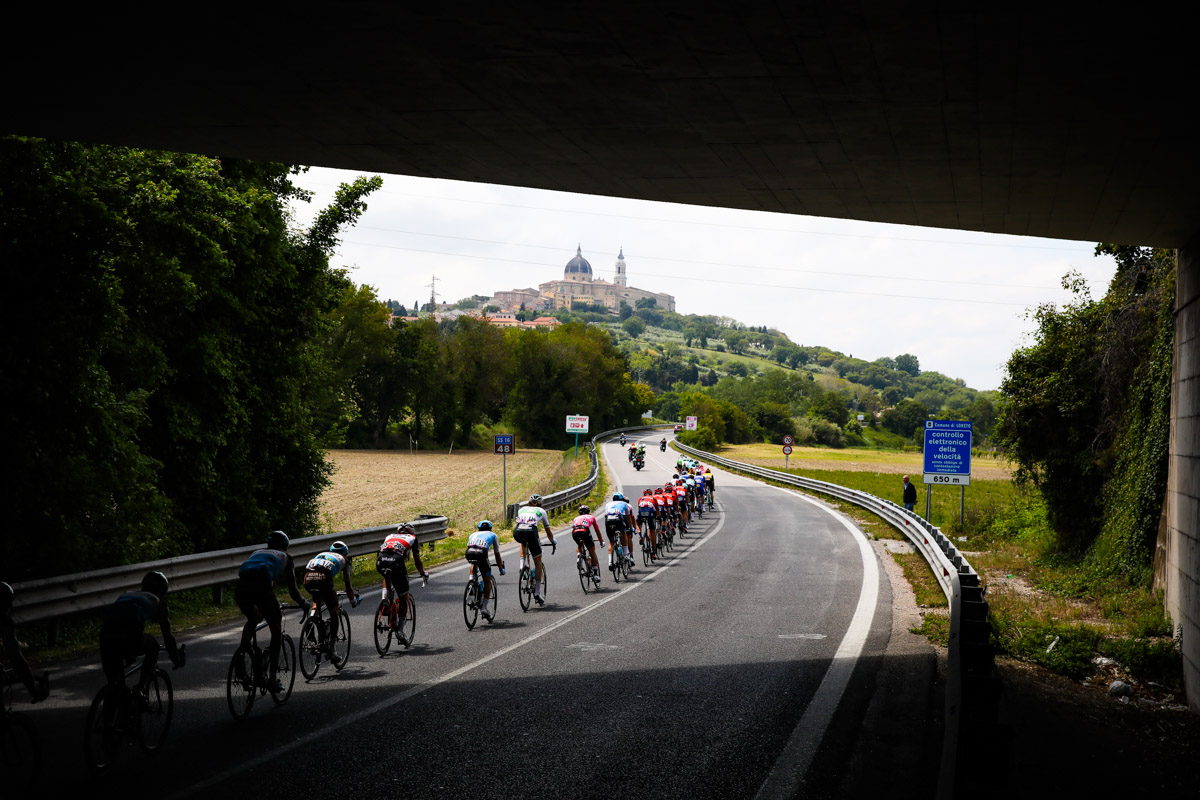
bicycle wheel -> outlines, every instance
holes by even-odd
[[[348,662],[351,644],[352,632],[348,615],[344,608],[339,607],[337,612],[339,622],[337,635],[332,642],[333,663],[336,670],[341,671]]]
[[[415,635],[415,602],[410,591],[405,597],[406,614],[404,622],[397,633],[398,640],[402,643],[405,648],[409,648],[413,643]]]
[[[277,668],[277,677],[283,685],[284,689],[278,693],[272,693],[272,698],[277,705],[282,705],[287,702],[292,692],[295,680],[296,648],[292,637],[286,633],[282,635]]]
[[[643,534],[641,541],[641,552],[644,567],[649,567],[651,562],[652,550],[649,534]]]
[[[231,659],[227,676],[227,704],[232,716],[236,719],[242,719],[248,714],[253,704],[256,694],[256,688],[253,681],[254,663],[252,652],[240,646]]]
[[[140,698],[137,721],[137,737],[139,745],[144,752],[151,753],[159,749],[165,740],[169,730],[173,715],[173,688],[168,674],[163,669],[156,669],[144,695]]]
[[[520,604],[523,612],[527,612],[532,601],[532,590],[533,584],[529,567],[522,567],[519,574],[518,587]]]
[[[379,605],[374,620],[374,640],[377,651],[381,657],[385,655],[390,648],[392,636],[392,617],[390,611],[391,605],[387,599],[382,599]]]
[[[548,600],[547,585],[548,587],[547,572],[549,571],[543,568],[540,574],[540,586],[541,590],[540,594],[543,601]]]
[[[300,635],[299,660],[300,669],[306,680],[311,680],[317,675],[323,655],[322,650],[322,641],[316,621],[311,618],[304,623]]]
[[[86,719],[84,737],[85,762],[92,773],[97,775],[105,772],[117,761],[123,737],[116,729],[113,723],[118,710],[110,709],[111,718],[105,721],[106,711],[104,707],[110,688],[106,685],[99,690],[91,704]]]
[[[589,592],[588,584],[590,580],[591,571],[589,562],[587,556],[580,554],[577,558],[577,567],[580,583],[585,595]]]
[[[32,721],[23,713],[4,713],[4,718],[0,723],[0,775],[4,776],[6,789],[14,790],[14,797],[29,797],[36,788],[40,777],[41,747]]]
[[[618,553],[614,550],[610,555],[613,560],[609,567],[614,583],[619,583],[621,578],[621,570],[617,561],[620,557]]]
[[[464,619],[468,630],[473,629],[478,620],[479,610],[480,604],[478,595],[479,595],[477,584],[474,578],[469,578],[464,592],[463,603],[463,609]]]
[[[620,569],[623,577],[627,580],[629,579],[630,571],[630,561],[631,559],[626,552],[625,557],[621,558]]]

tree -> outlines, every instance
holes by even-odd
[[[649,309],[657,307],[657,302],[656,298],[641,298],[634,302],[637,309]]]
[[[845,398],[839,391],[829,391],[816,400],[810,408],[810,414],[824,419],[840,427],[845,425],[849,417],[849,413]]]
[[[639,318],[635,316],[629,316],[622,324],[624,331],[632,337],[636,338],[645,332],[646,326],[644,322]]]
[[[619,320],[623,322],[632,316],[634,312],[632,308],[623,299],[620,303],[618,313]]]
[[[903,354],[896,357],[895,362],[895,368],[900,371],[905,372],[914,377],[920,374],[919,361],[915,355],[909,354]]]
[[[329,474],[313,423],[323,315],[337,304],[341,286],[327,266],[341,228],[356,221],[379,178],[344,184],[307,232],[290,233],[286,203],[307,196],[291,184],[289,166],[12,137],[1,139],[0,258],[10,271],[6,291],[14,298],[44,297],[46,304],[14,303],[4,314],[1,377],[6,390],[4,421],[16,459],[4,499],[14,529],[35,531],[13,578],[22,579],[259,541],[273,527],[299,536],[317,529],[317,500]]]
[[[924,422],[929,416],[928,408],[916,400],[910,399],[904,399],[895,407],[884,411],[881,422],[884,428],[892,432],[905,437],[913,437],[923,426]]]

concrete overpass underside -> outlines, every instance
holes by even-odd
[[[1169,611],[1182,631],[1191,705],[1200,711],[1200,310],[1200,158],[1187,104],[1195,101],[1196,63],[1183,21],[1128,8],[1079,10],[1036,4],[839,2],[822,4],[740,3],[457,4],[414,12],[411,4],[366,2],[273,9],[195,6],[69,10],[46,6],[10,14],[9,40],[0,57],[8,79],[0,116],[0,132],[636,198],[959,229],[1179,248],[1171,471],[1161,573]]]

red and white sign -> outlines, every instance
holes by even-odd
[[[789,435],[784,435],[782,444],[790,446],[794,444],[794,440],[793,436]]]
[[[793,448],[789,445],[785,445],[782,449],[784,455],[789,455],[793,452]]]
[[[568,415],[566,418],[566,433],[571,434],[585,434],[589,432],[589,416]]]
[[[698,416],[687,416],[685,419],[685,426],[686,430],[692,431],[697,430],[698,426]]]

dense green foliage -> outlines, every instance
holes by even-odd
[[[316,503],[328,472],[313,432],[314,387],[323,374],[314,339],[335,297],[327,263],[341,227],[356,220],[378,179],[344,187],[305,235],[288,231],[287,201],[304,196],[289,183],[289,167],[120,148],[0,138],[0,255],[9,279],[0,369],[6,397],[3,422],[15,460],[3,490],[11,527],[24,535],[22,558],[8,562],[14,580],[257,541],[271,527],[302,534],[316,528]]]
[[[655,403],[649,387],[631,381],[626,360],[604,330],[574,322],[553,329],[501,328],[470,315],[439,323],[430,318],[392,325],[387,310],[370,288],[344,283],[340,303],[328,317],[324,359],[337,367],[331,376],[331,407],[325,412],[325,441],[357,447],[428,445],[490,446],[485,430],[498,425],[518,435],[519,445],[561,447],[570,440],[564,429],[567,414],[589,415],[593,431],[634,423]]]
[[[1174,258],[1171,252],[1129,247],[1099,246],[1097,251],[1114,255],[1118,268],[1105,298],[1094,302],[1079,280],[1072,283],[1077,299],[1063,309],[1043,305],[1034,313],[1038,326],[1034,344],[1013,353],[1002,389],[1005,400],[999,431],[1005,447],[1018,464],[1018,480],[1036,485],[1045,498],[1060,553],[1069,558],[1085,557],[1102,575],[1107,572],[1134,583],[1149,583],[1151,560],[1165,489],[1169,438],[1169,399],[1173,334]]]

